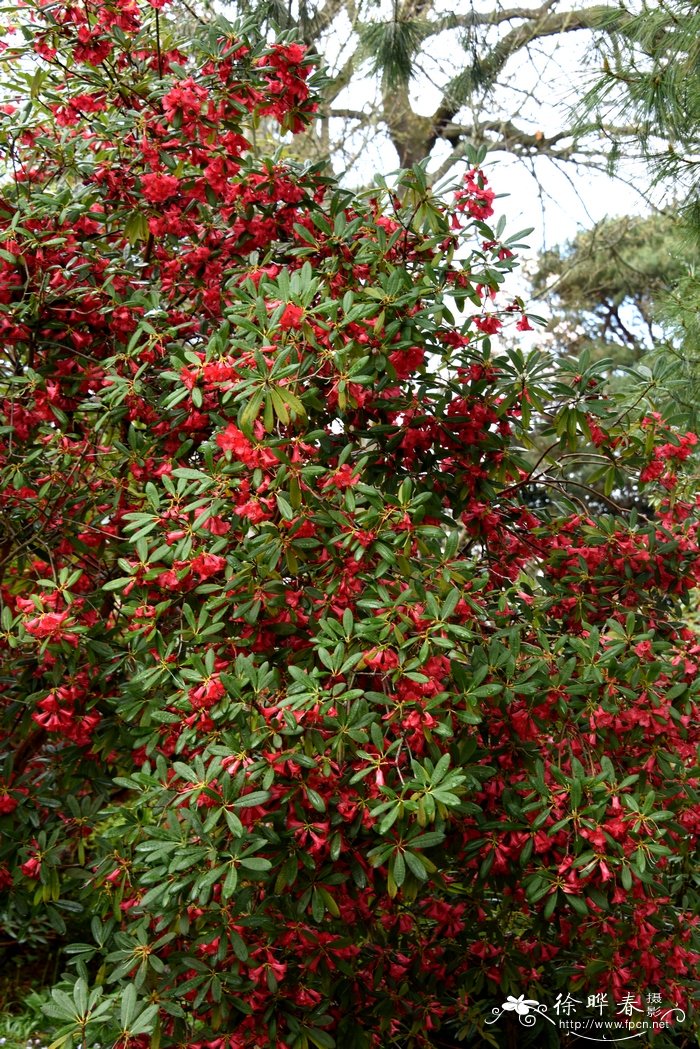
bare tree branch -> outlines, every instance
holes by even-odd
[[[314,14],[307,24],[301,27],[303,30],[304,41],[309,46],[313,45],[324,32],[329,28],[336,17],[346,7],[345,0],[327,0],[322,8]]]
[[[557,0],[548,0],[539,9],[523,8],[499,9],[487,12],[477,12],[473,10],[464,14],[450,13],[443,16],[433,24],[435,34],[457,28],[471,28],[501,25],[510,21],[522,20],[527,21],[543,17],[555,4]]]
[[[486,120],[469,126],[449,124],[443,137],[454,144],[453,150],[431,177],[436,181],[445,176],[454,165],[465,156],[470,144],[487,144],[490,152],[504,152],[525,158],[544,154],[554,161],[573,161],[586,165],[586,158],[597,157],[599,162],[592,166],[601,171],[605,166],[599,147],[585,150],[568,129],[548,136],[540,132],[532,133],[519,128],[511,121]],[[616,137],[634,139],[637,132],[634,127],[614,128]]]
[[[625,16],[618,8],[605,5],[548,14],[551,3],[547,3],[535,11],[531,11],[526,22],[507,33],[478,64],[478,70],[473,71],[473,77],[478,77],[478,84],[481,89],[493,86],[510,58],[533,41],[577,31],[595,29],[616,20],[618,27]],[[433,116],[435,136],[432,146],[440,135],[443,126],[452,122],[464,103],[465,89],[469,83],[469,70],[455,76],[446,87],[443,99]],[[483,24],[500,24],[496,20]]]

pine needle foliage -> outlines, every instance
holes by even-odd
[[[396,18],[383,22],[369,22],[359,28],[360,40],[363,54],[371,58],[372,73],[381,75],[384,86],[390,88],[408,84],[415,72],[415,58],[429,31],[428,25],[421,19]]]
[[[679,417],[697,428],[699,420],[700,384],[700,282],[691,261],[700,245],[700,7],[695,0],[644,0],[636,15],[609,27],[602,77],[584,99],[582,109],[588,116],[594,111],[600,124],[626,123],[637,126],[637,141],[643,156],[649,161],[655,184],[668,186],[677,217],[674,235],[686,260],[681,274],[675,274],[670,291],[656,295],[654,306],[655,318],[662,322],[669,337],[666,348],[663,383]]]
[[[639,143],[646,156],[653,162],[657,178],[676,181],[676,196],[680,192],[686,196],[686,204],[692,206],[700,187],[700,6],[693,0],[645,0],[637,16],[622,20],[611,19],[608,30],[603,76],[584,99],[583,108],[589,117],[591,109],[597,112],[602,123],[613,124],[617,121],[637,126]]]

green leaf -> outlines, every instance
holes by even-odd
[[[243,407],[238,419],[239,425],[242,431],[251,437],[254,423],[258,417],[265,393],[261,390],[257,390],[250,398],[245,406]]]
[[[418,855],[405,849],[403,854],[406,865],[414,876],[423,881],[428,878],[428,872],[421,859]]]
[[[132,577],[126,576],[128,577],[120,577],[109,581],[103,585],[102,590],[107,591],[111,591],[122,590],[127,584],[133,582]]]
[[[543,916],[545,920],[549,920],[556,909],[558,892],[554,892],[548,897],[543,910]]]
[[[75,1001],[59,988],[54,988],[51,992],[51,999],[42,1007],[44,1012],[48,1015],[54,1018],[73,1021],[77,1020],[79,1016],[79,1012],[76,1008]]]
[[[250,856],[248,857],[241,857],[238,862],[240,866],[246,869],[254,871],[266,871],[271,869],[272,863],[266,858],[254,856]]]
[[[303,1033],[311,1043],[319,1049],[334,1049],[336,1043],[332,1036],[326,1032],[315,1027],[302,1027]]]
[[[390,865],[390,872],[397,887],[401,887],[404,883],[406,871],[406,866],[403,853],[397,850],[393,855]]]
[[[240,797],[233,803],[235,808],[246,808],[261,805],[268,801],[271,795],[269,791],[265,790],[253,791],[245,795]]]
[[[154,1024],[159,1012],[160,1007],[157,1003],[148,1006],[141,1012],[131,1026],[131,1035],[137,1035],[149,1034],[153,1029]]]
[[[292,521],[296,516],[292,507],[283,494],[277,493],[276,498],[277,505],[281,515],[286,521]]]
[[[567,902],[572,909],[578,914],[583,916],[588,914],[589,911],[584,899],[571,893],[565,894]]]
[[[222,886],[222,894],[225,899],[229,899],[236,890],[238,882],[238,872],[235,864],[231,863]]]
[[[148,239],[149,233],[149,226],[147,217],[143,212],[134,211],[128,217],[125,224],[125,234],[128,241],[131,245],[135,245],[140,241],[144,241]]]
[[[130,983],[124,989],[121,996],[120,1017],[120,1024],[122,1031],[130,1031],[131,1022],[136,1014],[137,1006],[137,994],[135,986]]]

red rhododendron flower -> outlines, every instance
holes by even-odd
[[[178,193],[180,186],[180,180],[175,176],[157,173],[143,175],[141,178],[142,188],[145,199],[151,203],[162,203],[168,200]]]
[[[36,857],[30,857],[28,860],[21,864],[20,869],[25,876],[33,880],[37,880],[40,876],[41,870],[41,858],[34,856]]]
[[[285,308],[279,322],[281,328],[285,330],[300,328],[304,315],[304,311],[302,308],[290,303]]]
[[[492,314],[488,314],[483,316],[474,318],[474,323],[479,330],[485,334],[497,334],[502,327],[502,322],[499,318]]]
[[[33,636],[42,639],[49,638],[53,640],[59,640],[67,636],[68,632],[64,628],[70,619],[69,611],[65,611],[61,613],[47,612],[24,622],[26,631]]]
[[[203,553],[194,558],[190,563],[191,570],[202,580],[207,579],[223,570],[226,565],[226,559],[218,555]]]
[[[11,795],[7,789],[0,790],[0,814],[8,814],[12,812],[16,809],[18,803],[16,798]]]

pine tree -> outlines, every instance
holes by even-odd
[[[665,325],[669,335],[663,380],[668,393],[668,405],[675,405],[676,417],[697,426],[700,395],[700,279],[692,262],[700,245],[700,9],[694,0],[645,0],[641,11],[626,23],[623,36],[613,24],[608,37],[602,37],[605,53],[605,74],[584,100],[582,122],[587,126],[593,112],[601,126],[612,126],[619,121],[637,128],[637,142],[649,163],[656,183],[668,187],[678,215],[672,235],[686,261],[679,275],[671,259],[667,275],[674,278],[670,289],[655,296],[654,317]]]

